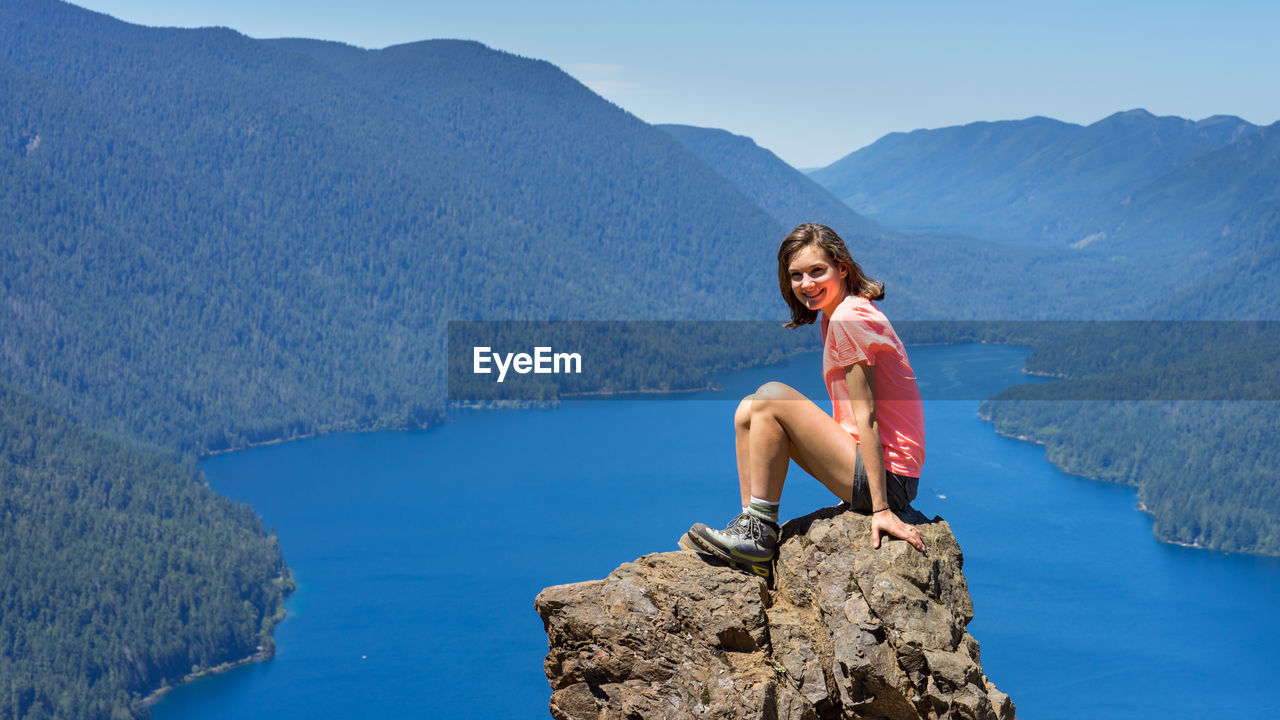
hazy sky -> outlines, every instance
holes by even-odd
[[[616,104],[651,123],[673,122],[721,128],[749,136],[797,167],[823,166],[889,132],[1039,115],[1088,124],[1117,111],[1141,107],[1157,114],[1197,118],[1230,113],[1262,125],[1280,120],[1280,96],[1272,85],[1280,65],[1280,2],[1252,2],[1092,2],[914,2],[714,0],[475,0],[444,3],[427,0],[80,0],[77,4],[139,24],[190,27],[221,25],[258,38],[290,36],[330,39],[372,48],[431,38],[471,38],[497,49],[551,61]]]

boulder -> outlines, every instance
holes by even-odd
[[[947,522],[914,513],[903,518],[919,527],[929,554],[920,554],[904,542],[886,539],[878,551],[869,546],[869,517],[830,507],[788,522],[783,528],[774,589],[763,580],[685,550],[647,555],[621,566],[604,579],[545,588],[535,602],[550,642],[544,668],[552,689],[550,712],[558,720],[725,718],[796,720],[851,718],[1013,720],[1014,704],[982,673],[978,643],[965,629],[974,612],[962,570],[963,556]]]

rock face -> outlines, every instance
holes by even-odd
[[[961,718],[1007,720],[1014,718],[1014,704],[986,678],[979,663],[979,644],[965,629],[974,612],[962,571],[963,555],[947,523],[939,518],[903,517],[920,528],[929,553],[923,556],[902,541],[885,541],[878,551],[869,546],[869,517],[828,507],[784,525],[775,589],[770,590],[763,580],[706,560],[691,551],[651,554],[619,567],[605,579],[547,588],[534,601],[550,640],[545,669],[552,688],[551,714],[560,720],[655,718],[751,718],[789,720],[828,718]]]

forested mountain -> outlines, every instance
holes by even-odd
[[[673,124],[655,126],[675,138],[786,227],[790,228],[805,222],[818,222],[836,229],[848,243],[855,238],[878,238],[896,234],[884,227],[858,214],[803,173],[787,164],[770,151],[760,147],[750,138],[719,129]]]
[[[0,316],[7,347],[0,377],[92,425],[168,446],[204,451],[340,428],[418,425],[438,421],[443,403],[443,319],[694,317],[755,318],[778,315],[770,266],[781,227],[673,139],[626,114],[553,67],[464,42],[434,41],[373,51],[306,41],[255,41],[223,29],[144,29],[50,0],[16,0],[0,7],[0,73],[9,97],[0,114],[9,141],[2,152],[6,259],[0,270],[10,298]]]
[[[1070,249],[991,241],[963,235],[935,233],[905,233],[878,225],[841,204],[831,193],[751,140],[722,130],[676,125],[658,126],[670,133],[786,227],[814,219],[830,225],[840,233],[863,268],[889,287],[883,306],[896,319],[1100,319],[1120,316],[1129,308],[1146,306],[1147,300],[1139,295],[1113,296],[1104,304],[1094,298],[1103,290],[1124,286],[1125,270],[1101,255],[1083,254]]]
[[[1049,459],[1066,471],[1096,479],[1134,485],[1146,510],[1154,517],[1154,532],[1160,540],[1219,550],[1280,555],[1280,485],[1276,481],[1280,453],[1274,429],[1280,425],[1280,404],[1272,397],[1266,400],[1195,401],[1191,400],[1164,401],[1040,399],[1052,394],[1020,386],[983,403],[982,412],[1000,432],[1045,444]],[[1087,376],[1071,380],[1065,394],[1103,395],[1119,384],[1113,376]],[[1129,386],[1139,394],[1143,388]]]
[[[162,683],[175,683],[191,673],[270,649],[270,631],[277,619],[282,595],[291,587],[275,537],[266,538],[253,510],[216,495],[203,484],[192,467],[180,468],[167,457],[123,447],[76,426],[32,399],[0,386],[0,657],[0,709],[7,718],[127,718],[145,714],[138,700]]]
[[[1280,247],[1274,228],[1280,227],[1280,208],[1273,207],[1256,224],[1257,228],[1252,231],[1264,244],[1259,248],[1245,253],[1200,281],[1158,300],[1150,310],[1150,315],[1157,318],[1192,320],[1222,320],[1239,319],[1280,321],[1280,253]]]
[[[906,230],[935,230],[965,222],[968,230],[979,236],[986,227],[970,219],[977,213],[968,179],[982,187],[993,184],[1029,158],[1067,137],[1075,126],[1048,118],[1036,117],[1018,121],[985,122],[939,129],[892,133],[828,166],[810,171],[808,175],[851,207],[870,218]],[[993,189],[999,198],[991,202],[999,208],[1006,207],[1011,190],[1000,184]]]
[[[1134,257],[1175,256],[1206,265],[1219,258],[1235,259],[1274,247],[1280,196],[1280,122],[1251,132],[1228,145],[1196,156],[1124,197],[1120,203],[1100,210],[1092,221],[1098,247],[1102,251]]]
[[[1015,121],[987,122],[907,133],[893,133],[811,174],[813,178],[854,209],[886,225],[902,230],[963,232],[987,239],[1066,246],[1089,244],[1101,230],[1093,224],[1100,212],[1124,205],[1131,196],[1155,180],[1199,156],[1238,141],[1255,131],[1256,127],[1236,117],[1216,116],[1197,122],[1175,117],[1156,117],[1141,109],[1118,113],[1085,127],[1041,117]]]

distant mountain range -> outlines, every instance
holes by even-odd
[[[1125,283],[1106,288],[1108,302],[1119,300],[1131,317],[1274,317],[1280,314],[1280,294],[1250,279],[1256,270],[1273,266],[1277,260],[1277,210],[1280,206],[1280,124],[1260,128],[1230,115],[1194,121],[1133,110],[1116,114],[1086,127],[1040,117],[891,134],[809,175],[854,209],[897,230],[958,233],[1016,244],[1077,250],[1081,258],[1095,257],[1124,268]]]
[[[1091,221],[1099,214],[1126,207],[1136,193],[1201,156],[1243,139],[1258,128],[1236,117],[1216,116],[1197,122],[1174,117],[1157,117],[1139,109],[1115,114],[1086,127],[1041,117],[891,134],[811,174],[813,178],[853,208],[888,225],[905,230],[965,232],[981,237],[1019,242],[1086,246],[1095,232],[1106,230]]]
[[[872,222],[839,201],[834,195],[750,139],[721,130],[675,125],[658,126],[679,140],[787,228],[806,221],[825,222],[842,234],[854,255],[868,273],[886,282],[889,290],[883,305],[892,317],[900,319],[1067,319],[1116,317],[1146,301],[1137,297],[1121,298],[1109,306],[1100,306],[1089,297],[1098,287],[1121,281],[1124,270],[1096,255],[1058,248],[995,241],[952,233],[906,233]]]

